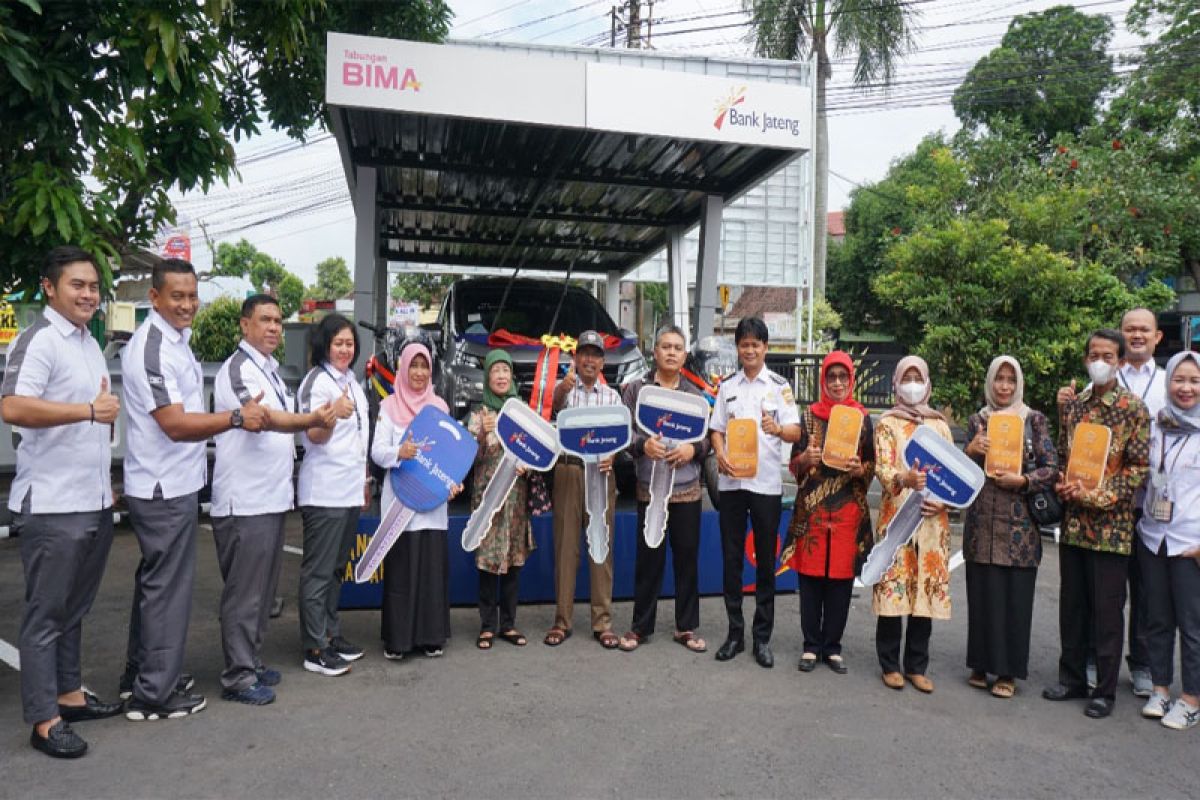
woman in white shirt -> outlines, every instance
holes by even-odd
[[[345,639],[340,632],[338,610],[340,591],[356,536],[359,517],[367,497],[367,473],[368,415],[366,398],[352,371],[360,347],[357,333],[349,320],[335,313],[324,318],[313,333],[311,360],[313,367],[302,382],[297,398],[303,414],[328,402],[336,407],[338,420],[333,428],[311,428],[301,435],[305,453],[299,469],[297,497],[304,525],[303,550],[299,586],[299,614],[305,670],[334,677],[350,671],[349,663],[363,657],[363,650]]]
[[[398,661],[406,654],[421,650],[428,657],[439,657],[450,634],[449,603],[449,561],[447,536],[448,518],[447,505],[443,504],[430,512],[417,512],[384,559],[383,576],[382,636],[385,658]],[[405,436],[411,421],[422,408],[432,405],[445,413],[448,409],[445,402],[434,393],[431,380],[432,359],[429,350],[422,344],[413,341],[402,349],[395,379],[395,391],[382,404],[371,448],[372,460],[387,470],[416,455],[416,446]],[[384,514],[394,499],[390,481],[385,477],[381,507]]]
[[[1154,689],[1142,712],[1144,717],[1160,719],[1164,726],[1181,731],[1200,724],[1200,354],[1188,351],[1173,356],[1166,368],[1167,403],[1155,419],[1151,436],[1150,473],[1139,530],[1138,561],[1142,570],[1141,595],[1146,621],[1146,636]],[[1182,695],[1171,703],[1176,630],[1181,646]]]

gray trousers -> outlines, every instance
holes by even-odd
[[[340,508],[302,506],[301,510],[303,522],[303,552],[299,583],[299,615],[302,646],[306,650],[323,649],[330,638],[340,635],[338,612],[341,586],[357,532],[358,521],[361,511],[360,507]]]
[[[277,588],[282,559],[285,513],[248,516],[213,517],[212,521],[218,561],[224,583],[220,606],[220,622],[225,668],[221,675],[221,684],[225,691],[240,691],[257,683],[257,670],[263,666],[260,655],[271,606]]]
[[[24,611],[19,636],[21,695],[25,723],[34,724],[58,717],[58,695],[81,689],[81,622],[93,603],[102,578],[113,536],[112,509],[107,508],[97,512],[54,514],[18,514],[13,522],[20,539],[20,552],[26,584]]]
[[[140,547],[142,557],[137,570],[127,655],[130,665],[136,667],[137,676],[133,689],[134,697],[153,704],[163,704],[174,690],[182,670],[190,615],[196,567],[195,546],[198,518],[198,492],[164,500],[156,489],[156,498],[149,500],[126,497],[132,526]]]
[[[1153,685],[1170,687],[1174,677],[1173,673],[1176,635],[1178,631],[1183,692],[1194,695],[1200,694],[1200,566],[1194,558],[1179,556],[1171,557],[1166,554],[1165,540],[1158,554],[1149,550],[1139,537],[1137,544],[1141,577],[1142,605],[1145,610],[1145,631]]]

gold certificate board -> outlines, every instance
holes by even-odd
[[[726,433],[727,443],[727,457],[733,468],[733,477],[745,479],[752,478],[757,474],[758,458],[758,426],[753,419],[731,419],[728,424]]]
[[[849,462],[857,455],[864,417],[862,413],[856,409],[846,405],[834,405],[831,410],[822,451],[822,463],[834,469],[845,471],[849,469]]]
[[[987,434],[989,446],[985,459],[985,474],[992,477],[1002,474],[1020,474],[1022,465],[1024,424],[1022,419],[1017,415],[1008,413],[990,415],[987,425]]]
[[[1086,491],[1093,491],[1099,488],[1103,482],[1112,435],[1111,429],[1102,425],[1091,423],[1080,423],[1075,427],[1066,473],[1067,482],[1078,481]]]

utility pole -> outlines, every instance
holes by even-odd
[[[653,0],[648,0],[646,14],[643,18],[640,0],[628,0],[624,5],[610,7],[610,47],[616,47],[619,32],[623,31],[625,35],[625,48],[630,49],[650,49],[653,17]],[[643,22],[646,30],[643,35]]]

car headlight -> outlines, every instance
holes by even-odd
[[[645,358],[639,358],[638,360],[623,366],[622,371],[618,373],[618,382],[621,387],[635,380],[645,377],[650,372],[649,364]]]
[[[467,367],[474,369],[482,369],[483,365],[483,359],[464,350],[465,349],[461,349],[456,352],[454,361],[456,365]]]

